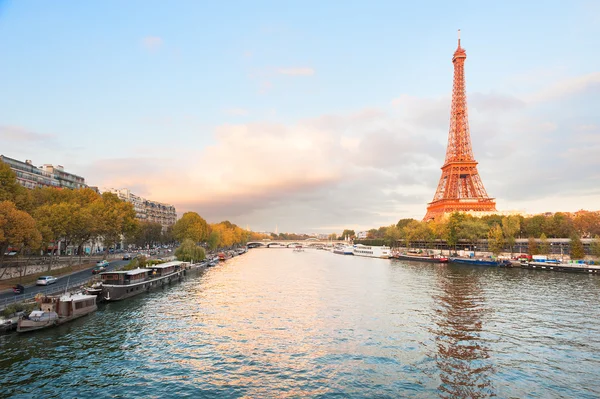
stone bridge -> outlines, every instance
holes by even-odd
[[[247,243],[248,248],[256,248],[263,247],[267,248],[274,247],[293,247],[297,246],[308,247],[318,247],[327,245],[338,244],[344,244],[349,242],[341,240],[330,240],[322,239],[310,238],[305,240],[275,240],[267,239],[259,241],[251,241]]]

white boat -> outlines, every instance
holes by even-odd
[[[387,259],[391,257],[391,251],[390,247],[384,246],[367,246],[360,244],[355,244],[353,250],[354,256],[359,256],[379,258]]]
[[[96,299],[96,295],[86,295],[79,293],[74,295],[68,294],[57,297],[53,297],[45,296],[38,299],[40,303],[40,310],[32,311],[28,316],[20,318],[17,325],[17,332],[27,332],[54,326],[76,319],[97,310]]]
[[[354,250],[353,246],[349,245],[345,245],[347,246],[338,246],[334,247],[333,252],[333,253],[337,254],[346,255],[352,255],[354,254]]]

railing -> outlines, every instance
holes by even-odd
[[[0,310],[2,310],[8,306],[15,303],[26,302],[33,301],[36,295],[40,294],[45,295],[52,295],[75,289],[80,288],[90,281],[97,279],[94,275],[93,277],[87,277],[69,280],[66,284],[58,284],[49,286],[44,289],[39,291],[21,294],[16,294],[11,297],[0,299]]]

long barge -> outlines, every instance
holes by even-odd
[[[448,262],[454,263],[470,265],[477,266],[482,266],[503,267],[510,267],[511,265],[510,261],[506,260],[500,260],[472,258],[450,257]]]
[[[415,261],[433,263],[448,263],[448,258],[434,255],[410,254],[412,253],[397,253],[392,256],[392,258],[403,260]]]
[[[100,273],[102,281],[102,288],[101,297],[107,301],[118,301],[150,290],[156,288],[162,287],[172,282],[181,280],[187,266],[187,262],[175,261],[149,266],[148,268],[123,271],[113,271]]]
[[[572,263],[550,262],[523,261],[520,263],[520,267],[523,268],[539,270],[546,271],[559,271],[564,272],[585,273],[589,273],[600,274],[600,265],[593,265],[582,263]]]

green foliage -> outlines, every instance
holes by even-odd
[[[580,238],[577,234],[573,234],[571,237],[570,242],[570,255],[571,259],[583,259],[585,256],[584,248],[582,242]]]
[[[528,242],[528,254],[531,255],[536,255],[540,254],[540,253],[536,239],[533,237],[529,237]]]
[[[503,230],[499,224],[495,224],[488,232],[488,247],[491,252],[496,255],[500,254],[502,252],[505,243]]]
[[[382,239],[367,239],[363,240],[354,240],[355,244],[360,244],[370,246],[382,246],[386,245],[387,246],[391,246],[391,244],[388,240]]]
[[[412,222],[417,220],[411,218],[407,218],[405,219],[400,219],[396,225],[396,227],[400,230],[401,230]]]
[[[339,239],[342,240],[346,239],[347,237],[352,238],[356,236],[355,232],[354,230],[346,229],[345,229]]]
[[[205,259],[205,252],[203,248],[199,246],[193,241],[191,239],[187,239],[176,249],[175,254],[178,260],[183,261],[200,261]]]
[[[210,250],[214,250],[217,249],[220,241],[220,236],[218,231],[212,231],[209,236],[207,242],[208,246]]]
[[[513,215],[502,218],[502,230],[507,243],[510,248],[512,254],[514,246],[516,241],[516,236],[518,232],[519,234],[520,228],[520,216]]]
[[[591,254],[596,257],[600,257],[600,239],[598,235],[596,235],[592,241],[590,245]]]

